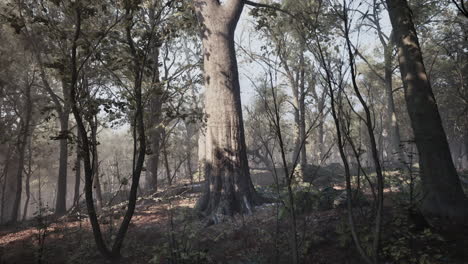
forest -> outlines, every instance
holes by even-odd
[[[468,0],[0,0],[0,264],[160,263],[175,264],[207,263],[246,264],[274,263],[405,264],[468,263]]]

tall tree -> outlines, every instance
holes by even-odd
[[[214,222],[218,222],[217,213],[232,215],[236,212],[250,212],[257,199],[255,191],[251,182],[247,158],[241,104],[239,79],[234,41],[234,33],[245,2],[241,0],[218,1],[214,0],[194,0],[195,9],[200,23],[204,55],[204,79],[206,88],[205,99],[205,111],[207,115],[207,122],[204,145],[199,147],[205,150],[203,160],[204,174],[207,181],[207,186],[205,194],[198,202],[199,209],[212,216]]]
[[[452,158],[438,108],[423,61],[420,45],[412,19],[412,13],[406,0],[387,0],[388,9],[395,36],[396,44],[398,48],[398,54],[400,70],[405,92],[405,99],[413,130],[415,142],[418,149],[424,197],[422,205],[422,210],[425,215],[431,217],[437,217],[444,220],[457,221],[462,221],[468,218],[468,203],[460,183]]]

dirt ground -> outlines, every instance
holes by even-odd
[[[290,222],[284,215],[284,209],[279,208],[277,204],[264,204],[255,208],[254,214],[248,215],[238,215],[232,218],[225,218],[220,224],[208,225],[206,219],[200,217],[194,207],[200,193],[189,191],[175,191],[179,186],[162,192],[170,195],[153,194],[138,199],[136,211],[126,236],[121,261],[106,261],[96,249],[85,208],[57,219],[52,216],[32,219],[15,226],[0,226],[0,264],[21,264],[44,263],[54,264],[71,263],[143,263],[226,263],[230,264],[251,263],[291,263]],[[297,228],[299,253],[302,263],[333,264],[331,263],[356,264],[363,263],[355,249],[346,226],[346,211],[342,207],[328,210],[314,210],[303,212],[298,215]],[[126,208],[125,204],[118,204],[101,212],[100,223],[108,246],[114,237]],[[384,227],[385,238],[390,244],[383,247],[393,251],[392,245],[400,240],[398,233]],[[455,260],[441,257],[441,261],[413,263],[465,263],[464,255]],[[436,252],[428,247],[441,248],[440,244],[424,245],[424,249],[430,252]],[[414,262],[387,261],[386,263],[412,263]],[[388,228],[392,228],[393,223],[387,223]]]
[[[199,194],[189,193],[169,198],[153,198],[139,199],[136,211],[126,237],[120,263],[289,263],[290,259],[287,234],[289,230],[286,221],[277,221],[277,209],[275,204],[267,204],[257,207],[253,214],[224,219],[220,224],[206,226],[206,221],[198,216],[193,208]],[[4,226],[0,228],[0,263],[11,264],[48,263],[52,264],[67,263],[113,263],[102,258],[96,250],[89,223],[84,215],[76,213],[56,219],[49,217],[44,219],[45,225],[41,226],[37,219],[26,221],[17,226]],[[325,240],[334,234],[334,226],[339,219],[337,210],[306,215],[299,223],[300,243],[304,242],[310,236],[320,237],[321,243],[314,245],[309,243],[301,245],[306,263],[360,263],[355,255],[354,251]],[[114,206],[100,218],[101,225],[106,234],[106,239],[110,241],[118,226],[125,205]],[[320,232],[311,232],[311,230],[320,230]],[[45,233],[44,239],[39,235]]]

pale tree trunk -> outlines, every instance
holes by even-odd
[[[20,133],[18,136],[17,148],[18,152],[18,164],[16,180],[16,191],[15,198],[11,213],[11,219],[14,223],[18,220],[20,212],[20,205],[22,193],[23,172],[25,159],[26,147],[28,143],[28,139],[30,135],[30,128],[32,116],[32,100],[31,96],[32,84],[27,84],[26,89],[24,93],[25,97],[24,106],[23,104],[22,108],[24,112],[24,116],[20,120]]]
[[[301,146],[301,125],[300,112],[299,103],[300,105],[299,98],[298,86],[295,82],[290,84],[294,87],[292,87],[293,95],[293,99],[292,103],[294,108],[293,112],[294,118],[294,127],[293,134],[294,150],[291,159],[291,163],[295,162],[299,154],[300,156]]]
[[[22,220],[25,221],[28,213],[28,211],[31,191],[30,193],[30,181],[32,173],[32,157],[33,159],[32,150],[32,137],[33,129],[35,128],[31,128],[30,137],[29,135],[28,142],[28,161],[26,177],[25,182],[25,195],[26,195],[23,209],[23,213]]]
[[[207,125],[205,139],[205,146],[199,146],[205,149],[204,162],[204,167],[205,176],[208,180],[205,195],[198,201],[198,208],[211,216],[214,223],[218,222],[218,214],[232,215],[237,212],[245,212],[250,213],[256,201],[256,194],[250,178],[246,149],[242,115],[239,80],[234,42],[234,32],[244,4],[242,0],[230,0],[223,4],[215,0],[194,0],[196,10],[199,20],[202,25],[202,37],[204,53],[204,68],[206,92],[205,97],[205,109],[207,116]]]
[[[186,167],[187,173],[189,176],[192,185],[193,183],[193,176],[192,161],[192,157],[193,147],[192,138],[195,137],[196,132],[195,129],[196,129],[194,124],[189,122],[185,122],[186,132],[186,152],[187,150],[186,157]]]
[[[97,129],[98,123],[97,118],[95,115],[94,118],[93,122],[90,122],[91,128],[92,145],[93,143],[94,145],[93,162],[94,166],[93,169],[93,188],[96,195],[96,200],[97,208],[101,210],[103,205],[102,188],[100,180],[100,164],[98,152],[97,147],[98,144],[97,139]]]
[[[307,162],[306,139],[306,124],[305,120],[306,116],[305,111],[305,98],[306,94],[305,79],[305,67],[304,48],[302,48],[302,52],[300,58],[300,63],[299,78],[298,82],[299,86],[299,131],[300,139],[299,146],[301,153],[300,162],[302,172],[306,168]]]
[[[378,37],[382,45],[384,52],[384,73],[383,80],[385,85],[385,89],[387,104],[386,126],[390,139],[390,152],[391,160],[394,161],[398,160],[405,168],[406,164],[406,160],[401,145],[401,139],[398,122],[396,114],[392,85],[393,69],[392,64],[393,58],[392,54],[394,49],[394,35],[393,30],[387,39],[386,36],[383,32],[380,24],[380,20],[378,8],[380,4],[377,0],[373,0],[373,20],[370,21],[374,23]]]
[[[325,102],[327,95],[324,91],[319,98],[319,96],[315,88],[315,84],[311,84],[311,94],[316,102],[317,112],[318,116],[317,122],[318,120],[316,136],[314,140],[316,146],[315,157],[315,161],[319,165],[324,157],[325,153],[325,147],[324,143],[325,139],[325,117],[327,114],[325,111]]]
[[[401,74],[405,91],[405,98],[418,151],[424,199],[422,205],[422,211],[428,217],[435,217],[445,220],[464,222],[468,216],[468,204],[453,162],[446,136],[433,92],[427,76],[416,31],[412,19],[412,13],[406,0],[387,0],[388,9],[396,39]]]
[[[406,161],[402,149],[400,132],[396,112],[393,94],[392,81],[392,60],[393,42],[391,41],[386,45],[385,44],[384,49],[385,77],[384,75],[385,82],[387,105],[387,127],[389,131],[390,136],[390,140],[392,155],[392,159],[397,158],[405,167]]]
[[[162,136],[163,140],[162,144],[162,148],[164,161],[164,167],[165,165],[167,183],[170,187],[172,184],[171,171],[169,163],[168,156],[167,146],[169,138],[168,139],[169,135],[166,134],[166,131],[163,131]]]

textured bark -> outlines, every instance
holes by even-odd
[[[399,64],[405,92],[405,98],[414,134],[416,145],[418,149],[424,198],[422,205],[422,211],[426,216],[433,216],[441,219],[455,221],[465,221],[468,216],[468,204],[460,183],[451,155],[445,132],[443,128],[438,108],[424,65],[417,35],[412,19],[411,11],[406,0],[387,0],[388,9],[396,39],[398,50]]]
[[[251,212],[256,196],[250,177],[247,159],[241,104],[239,80],[234,42],[234,32],[243,7],[243,0],[230,0],[223,4],[213,0],[194,0],[195,8],[202,27],[202,33],[204,53],[204,68],[206,92],[205,97],[205,109],[207,116],[207,125],[205,135],[204,145],[199,147],[204,150],[204,173],[207,180],[206,194],[198,201],[198,208],[211,216],[216,223],[218,213],[229,215],[239,212]]]
[[[66,210],[66,204],[67,182],[68,156],[68,138],[69,116],[69,110],[65,110],[65,111],[59,114],[60,128],[60,139],[59,168],[57,184],[57,196],[55,209],[55,213],[59,215],[65,214]]]
[[[152,66],[153,76],[152,82],[153,84],[153,90],[151,91],[150,102],[150,128],[149,132],[151,148],[151,154],[148,158],[149,168],[149,177],[146,178],[146,182],[147,188],[153,192],[156,192],[158,187],[158,174],[159,164],[161,137],[161,124],[162,120],[161,116],[162,100],[162,95],[160,83],[159,62],[159,47],[154,42],[155,45],[152,49],[152,58],[154,62]],[[150,10],[151,17],[154,17],[154,9],[152,13]]]

